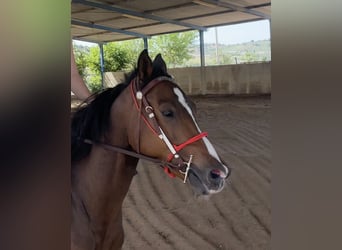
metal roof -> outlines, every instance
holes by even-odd
[[[271,0],[109,0],[105,1],[83,0],[72,0],[71,27],[71,32],[73,39],[81,40],[99,43],[114,41],[126,40],[134,38],[148,38],[155,35],[191,30],[205,30],[209,27],[247,22],[266,19],[270,19],[271,7]]]

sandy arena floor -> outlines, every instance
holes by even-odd
[[[161,169],[147,162],[140,162],[138,166],[138,174],[134,178],[123,205],[123,210],[125,237],[124,250],[136,249],[141,250],[212,250],[216,249],[237,250],[243,249],[260,250],[270,250],[271,228],[271,131],[270,125],[271,113],[271,97],[197,97],[193,99],[197,105],[197,117],[200,128],[209,133],[209,138],[222,158],[233,170],[225,188],[221,193],[211,196],[208,200],[194,197],[189,184],[183,184],[181,180],[169,178]]]
[[[197,97],[192,99],[197,103],[198,115],[198,122],[202,131],[209,131],[209,138],[216,148],[221,157],[233,168],[232,175],[225,188],[221,193],[214,195],[208,200],[196,198],[187,184],[183,184],[179,179],[171,179],[160,169],[147,162],[141,162],[138,167],[138,174],[133,181],[123,206],[125,237],[124,250],[133,249],[145,250],[152,249],[165,250],[169,249],[186,250],[200,250],[223,249],[235,250],[244,249],[263,250],[270,249],[271,227],[271,152],[270,148],[271,134],[270,128],[271,110],[271,102],[270,97]]]

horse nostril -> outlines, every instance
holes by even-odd
[[[214,169],[210,171],[210,176],[212,179],[216,179],[221,178],[222,175],[223,177],[223,172],[221,170],[217,169]]]

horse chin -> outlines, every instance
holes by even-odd
[[[201,178],[199,174],[197,174],[194,170],[190,169],[188,178],[192,188],[196,195],[206,196],[210,196],[209,195],[221,192],[224,187],[224,181],[223,181],[218,185],[212,185],[203,180],[203,178]]]

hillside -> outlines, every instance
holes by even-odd
[[[205,57],[206,65],[231,64],[242,63],[246,63],[258,61],[270,61],[271,59],[270,40],[263,40],[259,41],[253,41],[245,43],[238,44],[232,45],[218,44],[217,48],[218,54],[218,58],[216,58],[216,44],[205,44]],[[192,49],[191,47],[193,57],[188,61],[186,66],[200,66],[200,58],[199,45],[192,45]]]
[[[259,41],[252,41],[245,43],[230,45],[222,44],[218,44],[217,49],[218,55],[216,58],[216,46],[214,43],[210,44],[205,44],[205,61],[206,65],[214,65],[235,64],[267,61],[271,61],[271,55],[270,40],[261,40]],[[177,67],[181,67],[200,66],[200,51],[199,44],[193,44],[190,48],[192,58],[187,61],[182,65],[177,65]],[[74,51],[76,58],[79,58],[81,54],[88,54],[90,49],[88,46],[85,46],[74,44],[75,51]]]

